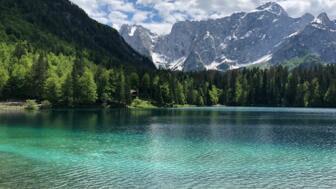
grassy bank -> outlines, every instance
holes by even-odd
[[[128,106],[128,108],[135,109],[151,109],[158,108],[158,107],[154,105],[149,101],[144,100],[137,98],[135,99],[134,99],[132,103],[130,103],[132,104]]]

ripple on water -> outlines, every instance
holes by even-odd
[[[166,112],[162,110],[158,113],[154,111],[135,118],[127,112],[115,114],[113,112],[102,115],[96,112],[90,113],[86,112],[84,117],[79,113],[58,113],[55,120],[54,115],[43,117],[32,117],[21,119],[17,117],[15,124],[0,118],[0,188],[147,188],[262,188],[333,188],[336,184],[336,119],[332,110],[330,115],[326,113],[320,114],[315,110],[300,111],[296,109],[292,112],[282,108],[280,113],[258,109],[255,113],[248,109],[230,111],[221,109],[197,110],[177,110]],[[1,126],[5,121],[7,125],[26,125],[23,127],[15,127]],[[74,129],[78,123],[82,124],[79,129]],[[34,126],[38,123],[38,129]]]

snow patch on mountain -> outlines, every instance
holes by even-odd
[[[233,65],[229,68],[233,69],[237,69],[245,67],[247,67],[259,64],[266,63],[272,59],[272,54],[267,54],[269,55],[266,55],[255,61],[250,63],[239,65]]]
[[[129,34],[130,37],[134,36],[134,34],[137,29],[137,27],[135,26],[133,26],[130,31]]]
[[[169,34],[162,36],[157,35],[140,26],[123,26],[120,32],[126,41],[138,52],[151,58],[155,64],[157,68],[164,69],[188,71],[215,70],[237,69],[243,67],[270,62],[278,62],[286,59],[280,57],[293,57],[287,54],[294,54],[307,46],[306,41],[298,41],[293,53],[286,51],[287,55],[283,55],[279,56],[278,52],[282,52],[288,44],[295,40],[301,40],[299,36],[316,34],[310,32],[315,28],[329,33],[325,38],[331,38],[332,42],[322,41],[320,45],[327,44],[332,47],[332,44],[336,30],[336,22],[329,19],[327,15],[323,13],[316,18],[310,14],[306,14],[298,18],[291,18],[279,4],[275,3],[267,3],[248,13],[241,12],[235,13],[230,16],[217,19],[213,19],[201,21],[185,21],[176,23]],[[314,47],[313,52],[318,52],[318,47]],[[315,40],[315,38],[310,38],[310,41]],[[336,57],[336,53],[331,55]]]

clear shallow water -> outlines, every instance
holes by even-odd
[[[60,111],[19,114],[0,114],[0,188],[231,188],[336,188],[336,110],[324,109],[222,108],[217,108],[198,108],[167,110],[147,110],[135,111],[127,110],[95,111]]]

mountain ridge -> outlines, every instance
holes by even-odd
[[[149,29],[142,29],[138,35],[145,35],[155,37],[156,41],[150,41],[143,38],[137,38],[129,35],[124,31],[131,27],[137,32],[137,26],[130,26],[124,25],[120,31],[121,34],[130,45],[139,52],[147,51],[146,56],[152,59],[157,68],[169,69],[170,70],[191,71],[214,70],[224,71],[228,69],[234,69],[251,65],[268,62],[272,64],[278,64],[296,56],[303,56],[302,53],[283,57],[278,56],[288,48],[285,44],[290,43],[291,39],[303,32],[307,32],[308,28],[314,24],[322,24],[326,30],[336,28],[336,22],[329,19],[326,13],[322,13],[316,18],[312,15],[307,13],[300,17],[296,18],[290,17],[284,9],[278,3],[270,2],[256,8],[256,9],[250,12],[239,12],[223,18],[198,21],[184,21],[174,24],[170,33],[166,35],[160,36],[153,34]],[[310,48],[302,50],[305,54],[310,53],[323,57],[323,53]],[[330,63],[334,63],[335,58],[328,56],[323,60]],[[138,47],[145,43],[150,45]],[[325,45],[320,43],[322,50]],[[331,41],[334,41],[332,35],[330,35]]]

